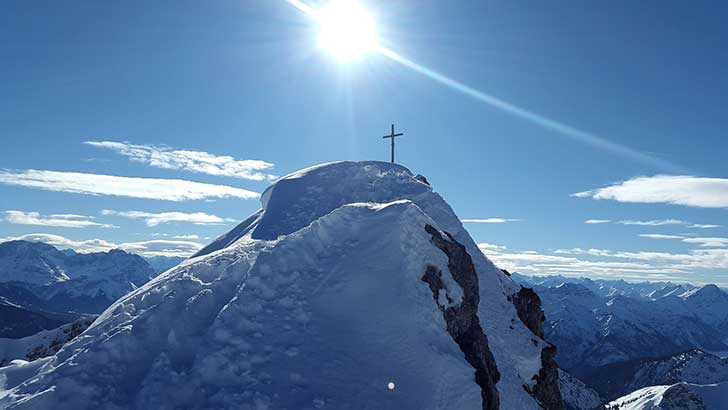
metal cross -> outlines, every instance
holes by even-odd
[[[391,139],[391,162],[394,163],[395,161],[395,137],[403,136],[405,134],[401,133],[397,133],[395,134],[394,128],[394,124],[392,124],[391,127],[391,133],[392,134],[383,136],[384,139],[389,138]]]

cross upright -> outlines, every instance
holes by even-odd
[[[404,135],[403,133],[397,133],[395,134],[394,128],[394,124],[392,124],[391,127],[391,131],[390,135],[387,135],[383,136],[383,139],[390,138],[391,140],[391,162],[394,163],[395,161],[395,138]]]

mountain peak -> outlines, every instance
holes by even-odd
[[[262,194],[262,208],[184,264],[169,270],[110,306],[84,334],[64,347],[26,383],[14,387],[13,401],[22,407],[69,409],[117,406],[121,408],[393,408],[494,410],[498,408],[563,410],[553,346],[539,336],[539,322],[526,324],[523,318],[542,318],[540,301],[525,292],[482,254],[450,207],[431,187],[400,165],[372,161],[331,163],[309,168],[281,178]],[[83,384],[83,391],[71,387]]]
[[[725,292],[716,285],[714,284],[708,284],[700,288],[693,289],[682,294],[681,297],[687,300],[692,300],[696,301],[703,300],[708,300],[723,299],[728,300],[728,293]]]
[[[403,199],[414,200],[432,194],[432,188],[422,178],[418,178],[408,169],[402,165],[377,161],[340,161],[312,166],[282,177],[265,190],[261,196],[262,209],[245,220],[232,230],[198,252],[195,256],[200,256],[224,248],[247,234],[253,239],[271,240],[283,235],[289,234],[309,224],[318,218],[346,204],[355,203],[387,203]]]

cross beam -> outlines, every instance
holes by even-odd
[[[395,133],[394,128],[394,124],[392,124],[391,127],[391,131],[390,135],[386,135],[382,137],[383,139],[390,138],[391,140],[391,162],[394,163],[395,161],[395,137],[403,136],[405,134],[401,133]]]

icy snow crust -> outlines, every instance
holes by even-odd
[[[606,405],[606,410],[728,410],[728,382],[722,383],[703,385],[684,383],[678,383],[673,385],[655,386],[644,388],[622,397]]]
[[[540,353],[545,344],[523,325],[507,298],[519,287],[482,255],[449,206],[405,167],[381,162],[339,162],[311,168],[283,177],[262,195],[263,209],[203,250],[200,255],[164,273],[110,306],[85,333],[63,347],[55,356],[28,364],[18,363],[0,370],[0,408],[39,409],[125,408],[144,409],[205,408],[217,409],[481,409],[481,398],[473,370],[446,331],[445,323],[428,287],[421,279],[428,264],[441,268],[450,295],[463,294],[447,269],[447,256],[433,244],[424,227],[427,223],[450,233],[469,251],[479,275],[480,293],[479,316],[501,375],[498,388],[503,409],[539,409],[537,402],[524,391],[540,368]]]

